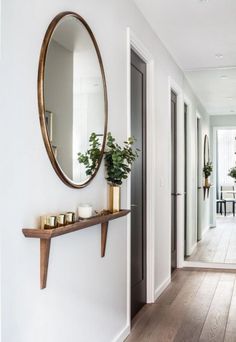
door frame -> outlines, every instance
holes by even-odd
[[[203,136],[202,129],[202,117],[198,111],[196,111],[196,154],[198,163],[196,165],[196,214],[197,212],[196,219],[196,225],[197,243],[194,245],[196,246],[198,242],[202,239],[203,230],[202,223],[199,219],[201,218],[202,214],[202,200],[201,202],[202,195],[202,191],[199,191],[199,187],[202,187],[202,181],[200,185],[198,181],[202,180],[203,159],[203,151],[202,134]],[[199,122],[199,127],[198,125]],[[199,141],[198,139],[199,136]]]
[[[191,147],[190,134],[188,134],[191,130],[190,121],[191,123],[192,109],[192,103],[185,93],[183,97],[184,104],[186,104],[188,109],[187,112],[187,123],[186,121],[187,131],[187,136],[185,141],[187,145],[187,149],[186,158],[187,166],[186,174],[184,174],[185,179],[186,177],[187,187],[187,192],[185,196],[185,200],[187,203],[187,211],[185,214],[185,207],[184,210],[184,215],[186,215],[186,229],[187,233],[186,240],[186,254],[190,253],[191,239],[190,231],[191,227],[191,221],[190,223],[191,214],[190,207],[192,207],[188,205],[188,203],[192,203],[192,194],[191,167],[190,163],[191,151]],[[184,262],[185,254],[185,248],[184,251],[183,260]]]
[[[171,126],[171,92],[172,90],[176,93],[177,97],[177,155],[177,192],[183,194],[177,198],[177,245],[177,268],[182,268],[184,260],[184,209],[185,211],[184,204],[184,171],[183,173],[184,165],[184,105],[183,90],[173,78],[169,76],[168,79],[168,93],[169,113],[169,117],[168,119]],[[169,239],[169,268],[171,271],[171,219],[169,225],[169,230],[170,234]],[[168,176],[169,180],[168,186],[170,195],[169,198],[169,205],[171,209],[171,169],[170,167]],[[168,164],[171,165],[171,133],[170,131],[169,143]]]
[[[127,136],[130,136],[131,132],[131,50],[134,50],[146,64],[147,68],[147,92],[146,97],[147,103],[146,130],[148,133],[146,139],[146,170],[147,174],[146,187],[147,200],[146,207],[146,237],[147,253],[146,257],[147,261],[147,285],[146,283],[147,294],[146,303],[154,303],[155,299],[155,269],[154,265],[155,251],[155,223],[154,219],[155,207],[155,186],[153,186],[155,179],[155,167],[152,162],[155,160],[153,147],[156,141],[155,136],[155,123],[153,94],[154,86],[154,61],[152,55],[142,42],[139,40],[129,27],[127,29]],[[131,293],[131,225],[130,214],[127,220],[127,324],[130,328],[131,320],[131,305],[130,307]],[[131,181],[129,176],[127,183],[127,207],[130,208],[131,202]]]
[[[131,135],[137,138],[142,147],[141,147],[141,155],[138,157],[141,158],[141,170],[136,169],[137,175],[133,174],[133,168],[130,176],[131,184],[131,203],[139,203],[139,210],[133,208],[130,215],[131,219],[131,320],[133,320],[136,315],[147,302],[147,255],[146,227],[147,219],[146,215],[147,201],[146,191],[147,189],[146,183],[147,175],[146,170],[147,162],[146,158],[147,150],[146,146],[147,136],[146,128],[147,108],[146,100],[147,90],[146,77],[147,79],[147,68],[146,63],[132,48],[131,53],[131,131]],[[138,118],[133,111],[133,102],[141,105],[141,119]],[[133,231],[136,225],[140,225],[141,240],[136,240],[138,236]],[[140,186],[141,194],[140,192],[141,198],[138,196],[133,197],[136,192],[132,187]],[[142,252],[136,255],[136,251],[134,249],[139,248],[139,243],[142,243]],[[142,258],[141,264],[136,264],[135,259],[138,255]],[[135,177],[141,175],[141,184],[136,184]],[[133,274],[134,269],[138,266],[139,272]],[[137,217],[135,216],[141,214],[140,221],[136,221]],[[132,273],[136,281],[133,283]],[[134,98],[133,91],[137,94]],[[136,102],[136,96],[140,97]],[[142,84],[135,83],[140,81]],[[134,84],[132,82],[136,80]],[[137,122],[139,123],[137,127]]]
[[[172,87],[171,89],[171,122],[170,126],[171,130],[171,165],[170,163],[171,169],[171,177],[170,181],[171,185],[171,206],[170,210],[171,224],[171,233],[170,231],[171,239],[171,278],[173,273],[177,268],[177,253],[178,249],[177,243],[178,221],[177,223],[179,213],[177,209],[178,203],[178,197],[176,193],[178,192],[178,182],[177,184],[178,170],[177,166],[178,158],[178,141],[177,143],[178,135],[178,114],[177,109],[178,97]]]

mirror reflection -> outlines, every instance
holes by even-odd
[[[236,197],[236,189],[235,185],[236,177],[236,152],[235,148],[236,134],[236,118],[234,115],[230,116],[210,116],[210,128],[211,140],[205,137],[204,142],[203,158],[204,162],[204,171],[209,171],[211,165],[212,168],[208,174],[204,174],[205,180],[203,187],[206,194],[204,199],[201,190],[201,177],[198,178],[198,188],[196,208],[197,208],[197,222],[195,230],[186,222],[185,229],[186,236],[185,253],[186,261],[214,263],[235,264],[236,262],[235,246],[236,238],[236,219],[235,215]],[[197,168],[201,171],[202,163],[198,158]],[[187,203],[188,208],[192,201],[189,200]],[[210,145],[210,155],[208,147]],[[200,129],[198,134],[201,135]]]
[[[227,268],[236,266],[236,89],[235,36],[231,39],[233,30],[229,23],[234,23],[232,2],[228,7],[223,2],[201,1],[185,1],[185,14],[179,12],[176,6],[173,10],[171,20],[164,10],[165,6],[160,6],[155,18],[156,31],[165,42],[169,51],[183,71],[184,82],[178,81],[176,76],[169,80],[169,105],[171,117],[171,203],[170,207],[171,225],[171,266],[173,271],[185,260],[184,266],[217,267],[223,267],[224,263]],[[224,15],[227,20],[218,25],[217,16],[210,16],[214,7],[215,14]],[[189,23],[187,31],[180,23],[193,16],[197,20],[193,23]],[[171,28],[171,34],[169,30],[168,23]],[[162,20],[163,16],[167,22]]]
[[[186,72],[186,90],[189,83],[202,104],[198,106],[203,109],[195,113],[191,108],[191,103],[185,103],[185,124],[190,126],[190,131],[185,130],[185,158],[186,162],[185,179],[185,221],[184,225],[185,235],[185,260],[195,263],[205,263],[236,264],[236,218],[235,214],[236,208],[236,117],[235,113],[236,97],[231,93],[234,86],[235,72],[234,68],[228,68],[222,71],[222,66],[213,66],[206,70],[198,69]],[[192,147],[196,148],[194,155],[189,153]],[[194,132],[194,139],[190,136],[190,132]],[[224,98],[220,95],[225,92]]]
[[[106,112],[104,81],[100,63],[99,64],[98,54],[91,36],[88,31],[83,22],[72,16],[66,16],[59,21],[53,32],[48,46],[45,63],[44,84],[44,96],[45,124],[52,151],[59,167],[65,178],[75,184],[83,184],[87,182],[92,175],[88,176],[85,171],[84,165],[78,162],[78,154],[87,151],[89,144],[89,138],[91,133],[95,133],[100,142],[100,151],[102,147],[105,138]],[[99,165],[99,159],[97,163],[96,171]]]

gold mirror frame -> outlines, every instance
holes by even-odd
[[[62,181],[68,186],[74,188],[82,188],[88,185],[96,175],[100,167],[104,152],[106,140],[107,132],[108,110],[107,88],[106,85],[105,73],[101,56],[98,45],[92,31],[87,23],[81,16],[74,12],[66,11],[58,14],[51,22],[45,34],[41,48],[39,61],[38,74],[38,103],[40,123],[42,133],[44,142],[49,158],[54,169],[57,174]],[[104,93],[104,104],[105,108],[104,117],[104,136],[101,150],[101,154],[98,163],[97,167],[93,174],[89,179],[82,183],[76,183],[66,176],[56,159],[53,150],[47,130],[46,126],[45,115],[44,87],[44,82],[45,66],[48,47],[51,39],[52,35],[60,21],[67,16],[70,16],[75,18],[82,23],[87,30],[95,48],[99,63],[102,76]]]

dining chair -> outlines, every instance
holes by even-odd
[[[234,186],[221,186],[221,200],[225,201],[227,206],[227,203],[232,203],[232,208],[233,216],[235,216],[235,205],[236,203],[234,190]]]
[[[220,214],[222,215],[223,213],[222,206],[224,209],[224,216],[226,216],[226,201],[222,199],[217,199],[216,202],[216,210],[218,214],[220,210]]]

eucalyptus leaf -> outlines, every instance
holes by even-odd
[[[135,139],[133,137],[129,137],[124,143],[124,146],[122,147],[117,144],[111,133],[108,133],[107,140],[106,149],[104,154],[105,156],[105,164],[107,175],[106,180],[113,185],[121,185],[123,180],[128,178],[128,175],[131,171],[131,167],[133,163],[138,157],[138,149],[131,146],[135,143]]]

